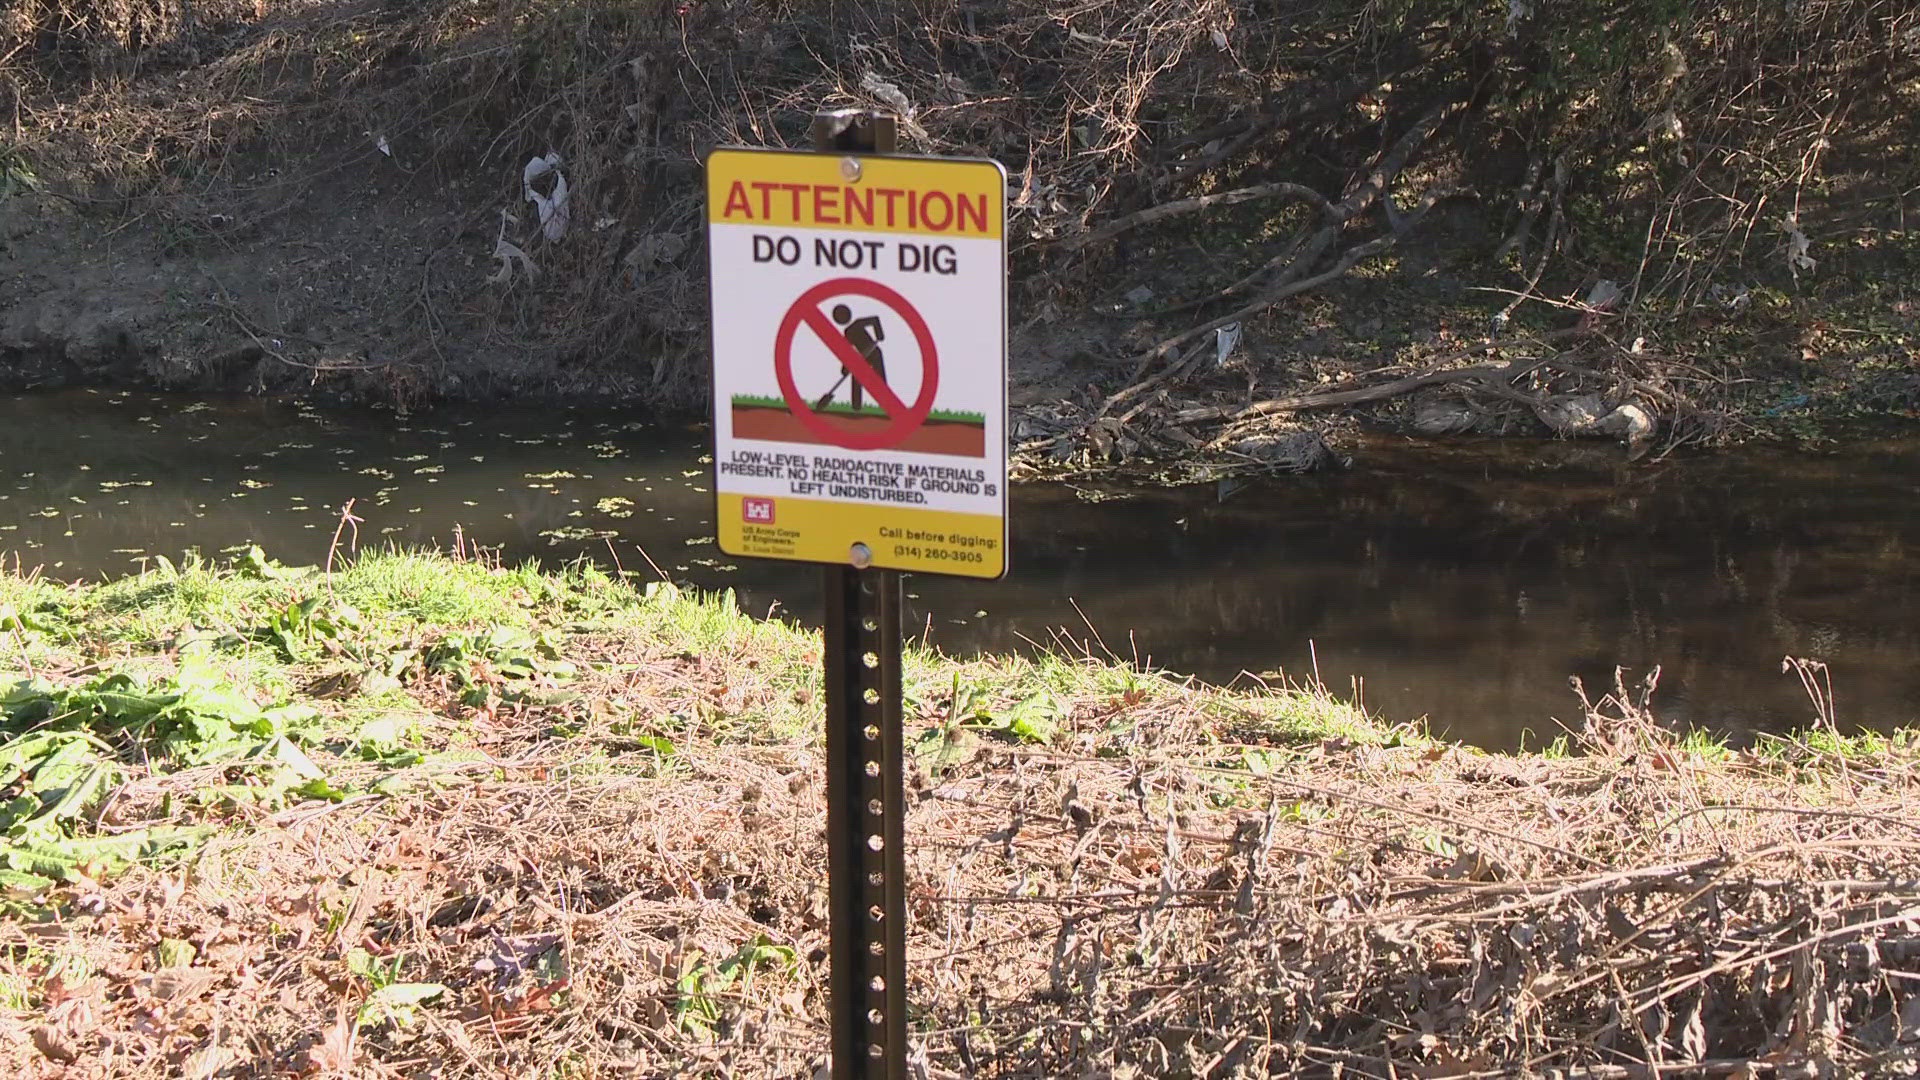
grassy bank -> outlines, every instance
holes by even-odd
[[[283,568],[255,552],[220,565],[168,563],[137,578],[80,587],[0,574],[0,861],[0,1051],[23,1076],[808,1076],[823,1054],[825,942],[817,636],[739,614],[731,599],[628,584],[587,566],[556,573],[418,553],[369,555],[328,570]],[[1916,1055],[1920,832],[1908,810],[1920,771],[1914,740],[1808,737],[1741,750],[1673,737],[1618,699],[1597,703],[1575,741],[1585,755],[1491,756],[1384,727],[1323,692],[1290,688],[1212,690],[1096,657],[952,661],[918,650],[908,660],[912,1000],[930,1075],[1502,1074],[1519,1068],[1747,1075],[1911,1065]]]

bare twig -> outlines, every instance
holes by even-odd
[[[1063,251],[1074,252],[1108,241],[1128,230],[1205,209],[1235,205],[1255,200],[1278,197],[1306,203],[1325,218],[1335,217],[1336,209],[1320,193],[1307,186],[1288,182],[1275,182],[1163,203],[1117,218],[1096,229],[1070,238],[1061,244]]]
[[[352,513],[356,499],[350,498],[340,508],[336,529],[331,539],[325,561],[324,572],[330,588],[334,564],[343,534],[350,529],[349,551],[356,551],[358,542],[358,527],[365,520]]]

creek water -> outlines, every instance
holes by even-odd
[[[1436,731],[1487,747],[1538,745],[1581,716],[1567,679],[1577,674],[1597,696],[1621,664],[1634,676],[1662,665],[1654,712],[1669,722],[1734,735],[1812,725],[1816,714],[1797,678],[1780,670],[1787,654],[1829,663],[1841,726],[1907,727],[1920,716],[1920,436],[1863,437],[1828,455],[1772,448],[1628,465],[1616,446],[1365,440],[1347,472],[1162,489],[1027,484],[1013,491],[1013,573],[1002,583],[910,578],[912,622],[948,653],[1028,649],[1061,633],[1099,650],[1221,683],[1263,673],[1318,680],[1394,721],[1425,717]],[[713,546],[704,433],[610,414],[501,407],[402,419],[258,401],[83,391],[0,397],[0,553],[64,580],[135,572],[151,557],[256,543],[287,564],[322,560],[347,500],[354,500],[361,546],[481,544],[510,559],[591,557],[651,578],[648,560],[681,583],[734,589],[748,611],[816,618],[820,575],[814,567],[728,559]]]

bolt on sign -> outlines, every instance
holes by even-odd
[[[707,198],[713,319],[715,479],[718,544],[727,554],[988,578],[1006,570],[1005,173],[994,161],[717,149],[707,159]]]

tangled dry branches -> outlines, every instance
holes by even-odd
[[[1494,757],[1434,744],[1287,743],[1209,692],[1178,690],[1073,703],[1066,733],[1050,748],[987,742],[940,774],[926,758],[910,782],[910,944],[915,1056],[929,1076],[1810,1076],[1911,1071],[1920,1048],[1920,831],[1909,811],[1920,773],[1911,745],[1856,757],[1844,771],[1824,752],[1798,743],[1716,758],[1681,743],[1624,687],[1590,707],[1578,758]],[[826,935],[818,755],[807,745],[741,746],[694,738],[673,749],[600,726],[564,741],[502,727],[470,765],[438,765],[404,793],[287,811],[218,841],[186,876],[143,875],[101,892],[66,924],[6,924],[7,946],[80,957],[32,1037],[17,1027],[10,1048],[28,1077],[71,1054],[70,1076],[165,1076],[216,1059],[223,1075],[807,1076],[822,1064]],[[695,693],[725,693],[726,666],[662,663],[614,676],[602,692],[621,700],[665,681]],[[368,1018],[369,984],[355,969],[443,989],[409,1022]],[[191,942],[192,963],[162,962],[156,941]]]
[[[1077,316],[1109,295],[1116,266],[1157,276],[1171,302],[1143,312],[1151,337],[1116,357],[1090,420],[1107,419],[1177,380],[1184,346],[1331,284],[1424,234],[1438,202],[1472,192],[1467,260],[1479,282],[1515,293],[1504,315],[1543,314],[1599,278],[1619,283],[1622,310],[1663,317],[1688,310],[1737,269],[1742,280],[1798,279],[1825,238],[1902,209],[1913,178],[1888,164],[1910,159],[1920,27],[1910,6],[1875,0],[1676,9],[1660,0],[1630,0],[1595,15],[1531,4],[1085,2],[776,4],[518,0],[393,6],[278,0],[186,5],[169,0],[31,0],[0,24],[0,64],[16,118],[12,140],[40,163],[48,192],[90,212],[153,217],[202,240],[283,227],[314,199],[427,201],[445,213],[395,213],[386,226],[420,261],[370,289],[367,324],[389,338],[373,368],[442,382],[477,351],[521,352],[554,383],[610,378],[605,357],[648,356],[621,379],[659,401],[698,399],[702,317],[698,156],[713,144],[800,145],[812,109],[856,105],[901,113],[907,151],[996,156],[1011,168],[1017,307],[1037,320]],[[521,191],[524,163],[552,153],[565,163],[574,225],[560,240],[542,238]],[[308,360],[274,375],[279,380],[312,379]],[[484,275],[499,251],[507,272]]]

